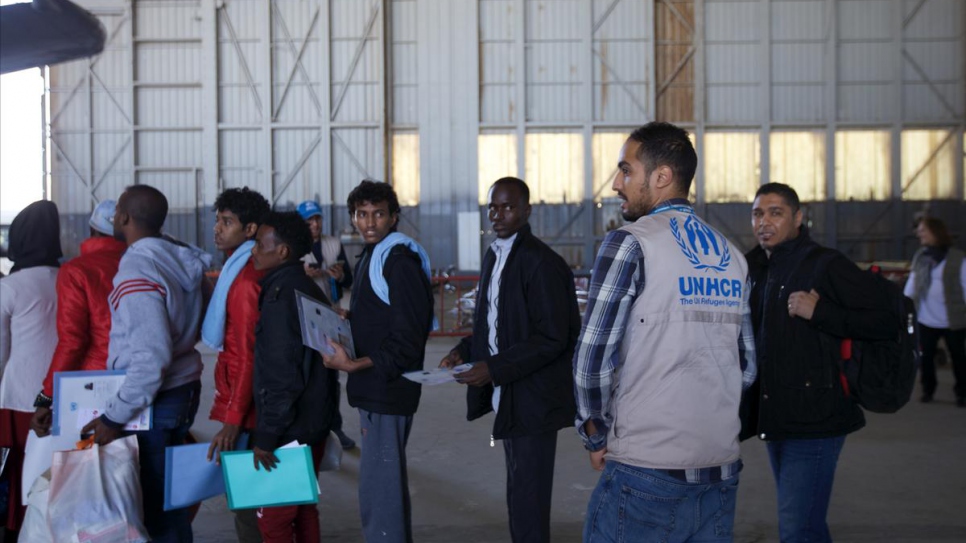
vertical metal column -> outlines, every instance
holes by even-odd
[[[903,94],[903,70],[905,61],[903,40],[905,23],[903,15],[905,0],[892,0],[892,28],[895,65],[893,67],[893,83],[894,95],[893,120],[891,129],[890,148],[891,220],[894,249],[894,254],[903,254],[903,238],[907,230],[902,220],[903,209],[901,147],[901,137],[904,117]]]
[[[583,136],[584,172],[584,194],[582,205],[584,210],[582,238],[583,244],[582,267],[588,270],[592,268],[595,257],[596,223],[597,213],[594,201],[595,184],[593,162],[593,142],[595,113],[594,106],[593,49],[594,27],[593,2],[586,2],[582,5],[584,12],[582,30],[583,52],[580,70],[584,93],[583,100],[585,117],[582,129]]]
[[[825,245],[834,248],[838,247],[838,233],[836,193],[836,155],[835,138],[837,127],[838,78],[837,73],[838,58],[837,19],[837,0],[825,0],[826,14],[825,69],[826,85],[826,132],[825,136],[826,158],[826,182]]]
[[[770,140],[772,117],[771,99],[772,91],[771,58],[771,0],[761,0],[761,14],[760,23],[762,32],[761,39],[762,68],[761,87],[762,94],[761,107],[762,119],[760,133],[760,185],[770,182]]]
[[[694,0],[694,20],[695,28],[692,39],[695,48],[694,63],[694,110],[696,151],[699,161],[695,176],[696,190],[696,206],[700,215],[706,218],[707,214],[705,165],[704,154],[704,139],[706,123],[706,79],[705,66],[706,58],[705,35],[705,0]]]
[[[517,141],[517,178],[526,179],[526,147],[525,142],[527,114],[526,87],[527,66],[526,57],[526,22],[527,18],[526,7],[526,0],[515,0],[514,4],[515,10],[519,15],[516,22],[514,35],[515,39],[516,68],[515,93],[515,122]]]

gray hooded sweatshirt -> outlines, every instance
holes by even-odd
[[[112,423],[124,424],[153,402],[158,392],[199,380],[202,372],[201,355],[195,348],[203,315],[203,275],[212,257],[195,247],[180,245],[162,238],[144,238],[129,246],[122,258],[113,283],[114,289],[109,298],[112,319],[107,368],[111,370],[126,370],[126,377],[116,396],[109,401],[105,415]]]

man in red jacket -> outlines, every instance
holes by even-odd
[[[106,369],[111,319],[108,297],[113,289],[113,280],[126,244],[113,238],[113,217],[116,204],[114,200],[103,200],[96,207],[89,220],[90,238],[81,243],[79,256],[62,265],[56,281],[58,304],[56,321],[58,342],[41,391],[33,403],[36,409],[30,425],[37,435],[43,437],[50,433],[54,372]]]
[[[259,318],[258,302],[260,291],[259,282],[265,274],[254,268],[250,258],[255,236],[259,226],[270,210],[269,202],[260,194],[247,188],[225,190],[215,201],[216,221],[214,229],[214,240],[216,248],[225,252],[226,258],[210,301],[202,327],[202,341],[211,348],[220,351],[215,368],[215,395],[209,418],[223,423],[222,428],[213,439],[208,452],[208,459],[218,461],[218,452],[235,450],[241,432],[249,432],[255,425],[255,412],[252,388],[254,362],[255,326]],[[261,541],[254,509],[237,511],[235,519],[236,533],[240,542]]]

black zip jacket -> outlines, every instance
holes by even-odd
[[[759,246],[746,254],[752,284],[751,305],[757,351],[758,380],[746,393],[742,405],[742,439],[755,435],[764,440],[822,438],[844,435],[860,429],[866,423],[862,410],[846,393],[842,385],[840,343],[838,338],[887,339],[894,334],[894,323],[880,296],[851,261],[841,253],[821,247],[810,238],[806,229],[802,228],[798,236],[777,246],[770,257]],[[809,291],[814,288],[820,296],[811,320],[788,316],[788,296],[795,291]],[[826,259],[826,273],[816,277],[818,259],[805,257],[815,249],[835,253]]]
[[[473,335],[462,340],[458,347],[463,360],[486,363],[493,383],[482,387],[467,387],[468,421],[492,411],[493,385],[501,387],[500,403],[493,429],[493,438],[500,439],[538,434],[573,426],[576,413],[572,366],[573,353],[580,329],[580,320],[572,273],[563,258],[534,236],[528,224],[518,232],[502,272],[498,304],[497,332],[498,354],[489,355],[488,302],[487,294],[496,256],[490,248],[485,255],[474,315]]]
[[[369,356],[375,366],[348,374],[346,389],[349,405],[371,412],[392,415],[413,415],[417,409],[421,393],[421,386],[401,376],[405,372],[422,370],[426,344],[433,320],[433,293],[418,255],[405,246],[398,245],[391,248],[383,269],[383,275],[388,283],[390,304],[385,304],[372,289],[368,266],[373,246],[367,246],[357,265],[350,309],[350,321],[357,358]]]
[[[270,451],[293,440],[306,444],[318,444],[328,435],[335,410],[338,384],[336,371],[325,368],[318,352],[303,345],[297,301],[295,292],[299,291],[325,304],[326,299],[314,281],[306,275],[301,262],[286,263],[273,270],[260,281],[261,289],[259,300],[260,316],[255,329],[256,335],[253,384],[256,413],[256,425],[253,435],[253,445],[263,450]]]

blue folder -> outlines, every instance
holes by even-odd
[[[223,470],[216,462],[207,460],[207,453],[210,443],[195,444],[167,447],[165,451],[165,476],[164,511],[191,506],[202,501],[225,493],[225,487]],[[242,449],[247,448],[248,433],[241,433],[235,447]]]
[[[222,453],[221,460],[228,500],[228,505],[231,510],[251,508],[309,504],[318,503],[318,484],[312,460],[310,447],[305,446],[277,449],[273,452],[278,459],[276,467],[269,472],[261,465],[257,471],[254,466],[254,454],[250,451],[234,451]]]

